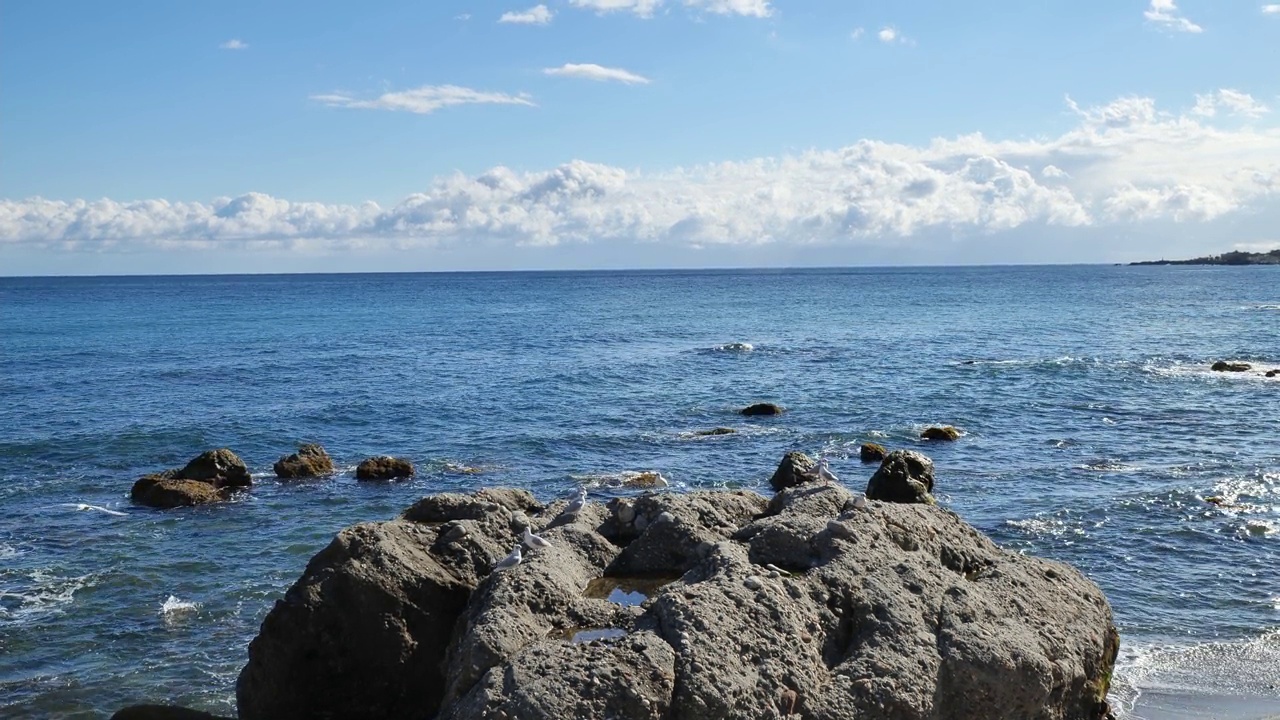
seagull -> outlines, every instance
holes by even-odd
[[[63,506],[72,507],[79,511],[96,511],[115,516],[126,516],[127,513],[108,509],[103,507],[81,503],[75,504],[67,503]]]
[[[532,549],[552,547],[552,543],[542,537],[531,532],[530,528],[526,526],[523,532],[522,538],[525,545]]]
[[[518,565],[522,560],[521,544],[517,543],[510,554],[498,563],[494,565],[494,570],[506,569]]]
[[[586,505],[587,501],[587,492],[585,488],[579,488],[578,495],[565,509],[561,514],[563,516],[567,515],[575,517],[579,514]]]
[[[867,499],[865,494],[859,494],[854,501],[854,508],[860,510],[867,508]]]
[[[837,476],[829,469],[828,462],[824,457],[819,462],[814,471],[819,481],[836,483],[838,480]]]

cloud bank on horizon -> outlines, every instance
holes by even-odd
[[[1209,224],[1222,220],[1274,219],[1280,197],[1280,128],[1264,122],[1270,108],[1244,92],[1226,89],[1197,97],[1189,111],[1162,111],[1151,98],[1127,97],[1099,107],[1082,107],[1066,99],[1076,124],[1055,138],[1004,141],[975,134],[936,139],[920,146],[866,140],[836,149],[643,173],[577,159],[541,172],[518,172],[499,166],[481,174],[444,176],[393,206],[323,204],[250,193],[206,202],[23,199],[0,201],[0,245],[24,245],[72,252],[233,248],[330,252],[372,247],[417,248],[473,243],[541,247],[576,244],[653,244],[691,249],[719,246],[803,245],[884,246],[930,240],[1026,233],[1030,237],[1049,228],[1122,230],[1164,223]]]

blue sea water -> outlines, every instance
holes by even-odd
[[[784,451],[827,455],[841,480],[860,490],[873,469],[856,460],[862,441],[922,450],[936,461],[940,501],[1006,547],[1073,563],[1101,585],[1114,606],[1124,645],[1113,699],[1124,708],[1145,688],[1280,700],[1280,379],[1208,371],[1216,358],[1280,367],[1280,269],[1276,268],[1073,266],[724,271],[0,279],[0,716],[96,718],[134,701],[172,701],[229,714],[235,677],[265,612],[337,530],[352,523],[390,518],[425,493],[490,485],[521,486],[548,500],[586,483],[600,500],[615,492],[608,480],[625,471],[658,470],[677,488],[763,487]],[[230,446],[251,466],[256,485],[231,504],[161,512],[130,505],[127,492],[138,475],[180,465],[205,448]],[[305,440],[323,443],[343,470],[333,478],[287,483],[274,480],[270,464]],[[419,466],[417,478],[394,484],[355,483],[353,465],[373,453],[406,456]],[[956,444],[923,444],[919,430],[934,423],[954,424],[966,433]],[[761,400],[788,407],[780,418],[742,418],[735,409]],[[693,430],[733,426],[734,435],[698,438]]]

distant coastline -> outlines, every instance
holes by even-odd
[[[1167,260],[1143,261],[1128,263],[1132,265],[1280,265],[1280,248],[1266,253],[1256,253],[1237,251],[1185,260]]]

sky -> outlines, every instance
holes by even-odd
[[[392,271],[1118,262],[1280,248],[1280,5],[1250,0],[996,0],[982,3],[895,0],[506,0],[495,2],[217,2],[0,1],[0,275]]]

